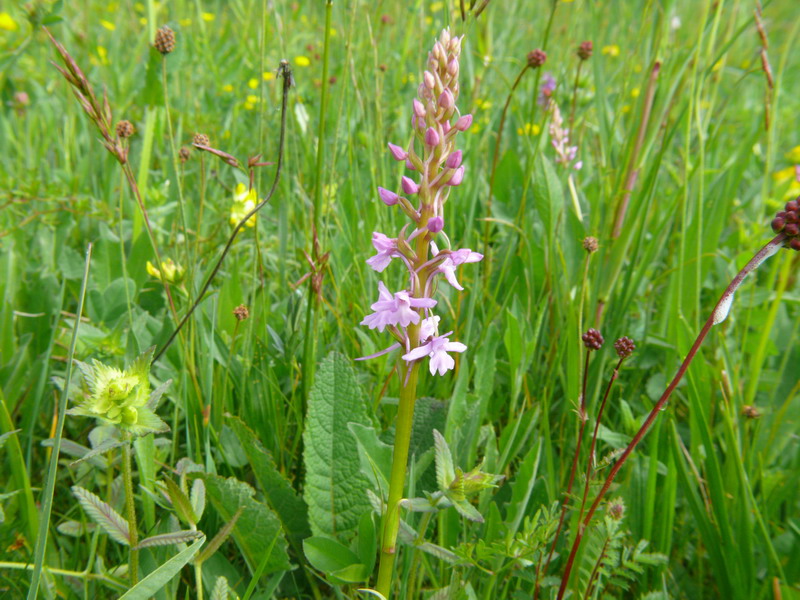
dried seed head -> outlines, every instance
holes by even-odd
[[[135,129],[133,125],[130,121],[126,120],[120,120],[116,125],[116,133],[119,138],[126,138],[131,137],[135,133]]]
[[[204,134],[200,133],[196,133],[193,138],[193,145],[200,146],[210,146],[210,141],[208,136]]]
[[[599,247],[598,240],[594,237],[588,236],[583,239],[583,246],[584,250],[588,253],[592,253],[597,251]]]
[[[760,418],[761,414],[757,407],[750,405],[743,406],[741,411],[742,415],[749,419],[755,419]]]
[[[190,157],[190,150],[187,146],[182,146],[179,150],[179,158],[182,164],[188,161]]]
[[[602,346],[604,342],[604,339],[600,332],[597,329],[591,328],[584,335],[583,333],[582,339],[586,348],[591,351],[594,350],[599,350]]]
[[[233,311],[233,313],[237,320],[240,321],[246,320],[249,316],[249,309],[243,304],[238,305]]]
[[[622,498],[617,498],[609,502],[607,509],[609,516],[613,519],[617,521],[621,520],[623,518],[625,511],[625,506],[624,502]]]
[[[591,57],[593,50],[593,42],[588,40],[581,43],[577,51],[578,57],[582,60],[587,60]]]
[[[162,55],[166,55],[173,51],[175,47],[175,34],[167,25],[157,30],[154,42],[154,46]]]
[[[533,68],[537,68],[542,66],[546,61],[547,55],[543,50],[539,49],[535,49],[527,55],[527,62],[529,67]]]
[[[626,358],[631,355],[635,347],[634,341],[630,338],[625,336],[615,341],[614,345],[617,355],[621,358]]]

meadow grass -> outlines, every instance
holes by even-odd
[[[132,447],[139,538],[199,528],[211,553],[192,538],[140,550],[140,580],[157,571],[154,598],[227,597],[220,576],[240,598],[356,597],[375,580],[337,570],[320,538],[335,540],[367,564],[377,522],[367,516],[331,532],[307,507],[309,472],[321,469],[303,456],[327,412],[319,408],[328,381],[337,382],[331,411],[344,413],[329,442],[355,460],[350,503],[369,515],[366,487],[379,493],[383,464],[390,453],[400,386],[394,355],[348,366],[356,376],[338,371],[341,358],[370,355],[387,345],[359,324],[374,298],[377,279],[367,265],[372,231],[396,231],[402,220],[378,200],[377,185],[398,189],[402,167],[392,160],[385,143],[409,140],[411,108],[428,50],[443,26],[463,35],[460,108],[474,115],[473,127],[459,138],[468,174],[445,208],[448,231],[458,244],[485,253],[484,263],[458,272],[467,293],[438,292],[439,310],[469,349],[446,377],[420,372],[416,453],[408,481],[408,497],[435,490],[431,430],[441,431],[457,466],[506,476],[473,502],[486,522],[470,522],[451,509],[402,517],[426,538],[399,546],[395,598],[554,598],[576,531],[593,420],[617,360],[610,343],[627,334],[637,346],[620,370],[598,431],[596,486],[657,401],[726,285],[747,260],[773,236],[768,224],[785,201],[800,194],[800,138],[797,133],[800,13],[792,0],[765,2],[761,11],[768,49],[759,35],[753,1],[495,1],[462,23],[459,2],[326,2],[244,1],[35,3],[34,28],[16,3],[0,10],[0,182],[0,435],[0,474],[0,595],[24,598],[38,572],[42,597],[116,597],[128,587],[128,551],[89,519],[70,488],[87,488],[120,513],[125,509],[124,452],[115,447],[73,465],[91,446],[92,420],[74,416],[58,421],[59,403],[79,400],[83,386],[70,357],[123,367],[151,346],[162,346],[191,305],[229,239],[234,191],[249,175],[190,145],[197,132],[240,161],[278,162],[282,59],[289,61],[296,86],[289,93],[282,173],[275,193],[252,227],[242,227],[211,287],[184,329],[152,369],[153,380],[173,382],[158,411],[171,431],[139,438]],[[611,494],[624,500],[624,521],[600,516],[578,553],[569,587],[576,598],[800,598],[800,376],[798,254],[785,250],[766,263],[739,291],[727,321],[713,329],[684,380],[614,483]],[[40,23],[46,22],[120,120],[135,124],[128,159],[154,233],[152,242],[130,186],[52,61],[61,64]],[[580,335],[593,326],[607,341],[587,362],[587,430],[563,531],[547,575],[540,581],[575,453],[585,354]],[[547,72],[558,82],[552,97],[568,120],[575,97],[573,132],[582,169],[557,165],[538,88]],[[186,270],[167,296],[161,279],[147,273],[155,248]],[[496,136],[511,87],[535,47],[547,51],[546,64],[526,72],[510,99],[499,144]],[[173,28],[177,47],[164,57],[150,47],[157,27]],[[253,168],[253,185],[263,200],[275,175],[275,165]],[[164,477],[191,499],[197,519],[180,510],[181,493],[162,491]],[[578,45],[586,39],[595,45],[576,80]],[[202,479],[208,506],[198,511],[193,486]],[[58,469],[46,477],[54,443],[60,450]],[[399,271],[386,271],[384,281],[399,290]],[[40,523],[50,531],[36,561]],[[598,238],[597,253],[583,250],[586,236]],[[245,321],[233,315],[241,303],[250,311]],[[771,88],[762,61],[762,47],[771,67]],[[188,161],[178,160],[179,147],[191,148]]]

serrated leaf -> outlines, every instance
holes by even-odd
[[[308,521],[308,507],[289,482],[280,472],[275,464],[271,455],[258,439],[254,432],[250,429],[237,417],[231,417],[227,421],[231,429],[235,434],[241,445],[253,470],[254,475],[263,493],[267,503],[277,514],[280,519],[286,533],[299,544],[300,540],[310,536],[311,532]]]
[[[232,477],[228,478],[212,474],[200,474],[206,485],[206,496],[221,518],[227,521],[231,520],[234,514],[242,507],[243,511],[233,531],[233,537],[253,572],[262,560],[266,560],[264,574],[290,568],[287,552],[287,544],[278,518],[268,506],[254,499],[255,492],[252,487]]]
[[[183,530],[180,531],[156,535],[144,539],[134,548],[139,549],[156,546],[163,546],[176,544],[187,543],[198,539],[204,535],[203,532],[196,530]]]
[[[162,564],[154,571],[147,576],[122,596],[118,600],[147,600],[169,583],[191,559],[197,552],[205,541],[205,535],[195,541],[192,545],[183,550]]]
[[[446,491],[455,478],[455,471],[452,456],[449,447],[441,433],[437,429],[433,431],[434,438],[436,471],[437,485],[441,491]]]
[[[368,509],[369,505],[364,492],[369,482],[361,472],[357,444],[348,427],[349,423],[369,425],[365,396],[358,384],[349,359],[332,351],[321,364],[309,396],[306,428],[303,435],[306,478],[304,497],[309,507],[309,519],[312,531],[316,535],[352,535],[362,514]]]
[[[190,524],[196,524],[198,519],[196,517],[191,503],[189,499],[175,482],[167,476],[160,482],[164,486],[177,515],[184,522]]]
[[[200,554],[197,559],[197,563],[202,563],[209,559],[230,536],[244,508],[240,507],[229,521],[225,523],[206,547]]]
[[[79,486],[73,486],[72,491],[87,514],[94,521],[107,533],[116,541],[125,545],[130,545],[130,535],[127,521],[109,505],[94,494]]]
[[[223,576],[217,576],[214,587],[211,596],[211,600],[228,600],[230,590],[229,585],[227,579]]]
[[[92,531],[95,527],[94,523],[83,523],[73,520],[69,520],[61,523],[57,526],[57,530],[62,534],[72,537],[79,537],[88,531]]]
[[[477,509],[467,500],[461,500],[459,501],[454,501],[453,504],[454,508],[464,517],[472,521],[481,523],[484,521],[483,517]]]
[[[129,442],[126,441],[117,440],[111,439],[107,439],[96,447],[90,450],[77,460],[73,461],[70,465],[71,467],[79,464],[94,457],[104,453],[109,450],[119,447]]]

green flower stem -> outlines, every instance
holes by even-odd
[[[129,557],[129,572],[130,582],[133,587],[138,581],[138,549],[135,548],[138,543],[138,535],[133,488],[131,464],[130,437],[122,447],[122,470],[125,493],[126,517],[128,521],[129,529],[130,552]]]
[[[393,457],[387,506],[384,518],[378,578],[376,588],[385,598],[389,599],[395,558],[397,552],[396,543],[400,518],[400,508],[399,503],[403,495],[413,420],[419,366],[420,362],[416,362],[404,370],[407,376],[400,393]],[[418,337],[419,326],[409,326],[409,337]],[[412,340],[410,346],[415,347],[419,342]]]

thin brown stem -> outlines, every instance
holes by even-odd
[[[288,100],[288,91],[291,86],[292,78],[288,63],[281,62],[280,73],[283,78],[283,93],[282,97],[280,130],[277,165],[274,179],[271,187],[265,198],[240,220],[234,229],[213,269],[198,294],[195,300],[166,342],[154,357],[153,362],[157,361],[169,347],[188,320],[203,298],[233,244],[240,230],[245,226],[246,222],[270,201],[277,187],[282,170],[284,154],[284,147],[286,123],[286,111]]]
[[[651,410],[646,419],[610,471],[601,489],[588,511],[576,534],[565,568],[556,600],[561,600],[565,593],[576,554],[586,530],[591,520],[618,473],[633,451],[649,430],[658,415],[664,408],[669,398],[685,374],[712,326],[721,322],[726,318],[732,302],[734,294],[745,278],[782,247],[787,237],[782,232],[760,249],[746,265],[737,274],[726,288],[669,385]]]

